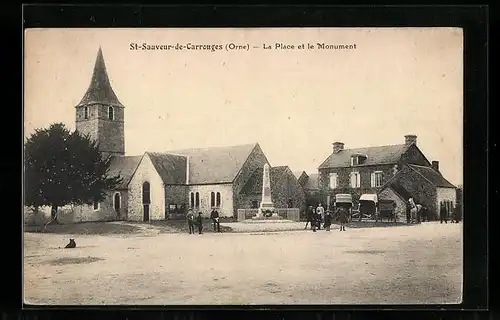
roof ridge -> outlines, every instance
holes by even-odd
[[[354,150],[359,149],[379,148],[390,147],[401,146],[405,146],[405,144],[390,144],[388,145],[382,145],[374,146],[362,147],[350,148],[346,148],[340,151]]]

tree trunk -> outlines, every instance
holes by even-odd
[[[57,221],[58,215],[58,205],[52,205],[51,210],[51,221],[50,221],[45,225],[47,225],[54,221],[57,225],[58,223],[58,219]]]

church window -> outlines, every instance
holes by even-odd
[[[88,107],[85,107],[83,108],[84,112],[84,119],[88,119],[89,114],[88,113]]]
[[[143,204],[149,204],[151,203],[150,194],[150,185],[147,181],[143,183],[143,189],[142,187],[143,195]]]
[[[221,206],[221,196],[220,192],[217,192],[216,197],[216,206],[219,207]]]
[[[215,207],[215,193],[213,192],[211,192],[211,198],[210,203],[211,207]]]
[[[114,109],[111,105],[109,108],[108,106],[108,119],[110,120],[114,120]]]
[[[194,199],[194,194],[192,191],[190,194],[190,207],[194,207],[195,202]]]
[[[201,205],[200,204],[199,192],[196,192],[195,197],[195,205],[197,208]]]

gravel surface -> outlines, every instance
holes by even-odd
[[[25,302],[31,304],[98,305],[219,304],[433,304],[457,303],[461,302],[462,276],[462,224],[425,223],[415,226],[356,228],[341,232],[334,229],[330,232],[292,231],[265,233],[212,233],[190,235],[185,233],[162,233],[159,229],[142,227],[132,233],[100,235],[88,234],[24,233],[24,274]],[[76,240],[77,249],[62,249],[67,243],[70,236]]]

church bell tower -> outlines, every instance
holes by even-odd
[[[99,48],[90,85],[82,99],[76,107],[76,130],[83,134],[87,134],[99,143],[99,149],[104,155],[123,156],[125,152],[124,125],[124,107],[118,99],[111,86],[107,72],[101,48]]]

